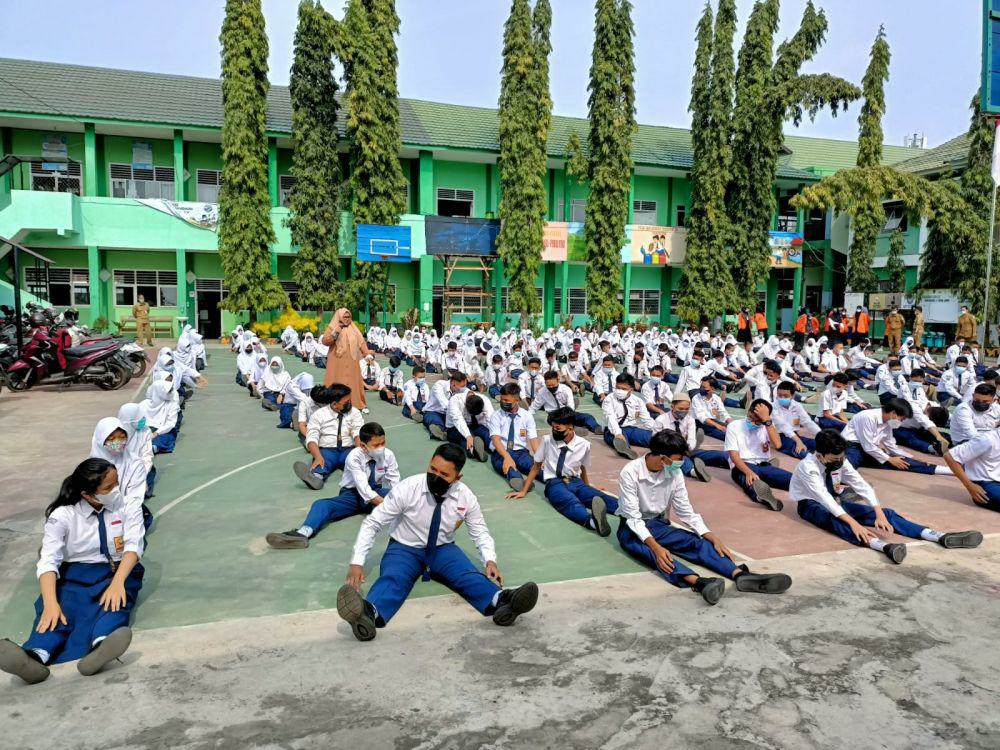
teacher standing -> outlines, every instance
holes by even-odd
[[[352,313],[345,307],[336,311],[321,340],[330,350],[328,355],[324,379],[325,387],[337,382],[351,388],[353,406],[368,414],[364,388],[361,376],[360,362],[369,352],[364,338],[352,318]]]

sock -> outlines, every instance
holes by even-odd
[[[592,530],[596,530],[596,525],[595,521],[593,517],[592,517],[588,519],[587,527]]]
[[[92,642],[92,649],[96,648],[106,637],[107,636],[102,636],[95,638]]]
[[[935,466],[935,474],[942,475],[949,475],[954,476],[953,471],[947,466]]]
[[[43,649],[36,648],[30,650],[29,654],[34,654],[37,658],[43,665],[48,663],[50,656],[49,652]]]
[[[879,552],[883,551],[887,544],[888,543],[880,539],[875,538],[869,541],[869,547]]]
[[[926,541],[937,542],[944,536],[944,532],[940,532],[927,528],[925,528],[922,532],[921,530],[920,538]]]
[[[495,593],[495,594],[492,600],[491,601],[491,606],[495,608],[497,605],[497,603],[502,592],[502,588]]]
[[[307,525],[303,525],[298,528],[297,532],[307,538],[311,538],[313,534],[313,528]]]

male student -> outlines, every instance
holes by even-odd
[[[649,368],[650,376],[640,389],[640,394],[645,402],[650,415],[654,418],[669,411],[670,404],[673,399],[673,393],[670,387],[664,380],[664,370],[661,365],[656,364]]]
[[[293,466],[294,474],[312,489],[317,490],[322,488],[328,476],[337,469],[342,469],[351,450],[360,444],[359,433],[364,421],[361,411],[352,406],[351,390],[348,386],[335,383],[317,393],[313,392],[312,398],[318,407],[309,418],[305,446],[313,459],[312,463],[296,462]]]
[[[995,428],[986,432],[979,433],[976,437],[946,452],[944,458],[949,467],[965,488],[975,503],[988,509],[1000,512],[1000,428]]]
[[[763,399],[756,399],[751,404],[745,419],[732,422],[726,431],[725,448],[729,455],[732,479],[752,501],[762,504],[774,511],[780,511],[784,504],[773,495],[772,488],[787,490],[792,474],[773,465],[772,448],[780,448],[782,440],[773,422],[771,405]]]
[[[497,566],[495,547],[476,497],[468,487],[459,481],[467,457],[461,448],[447,442],[436,449],[425,474],[411,476],[399,483],[363,521],[356,540],[345,585],[338,590],[337,603],[338,614],[351,625],[354,636],[361,641],[373,640],[379,627],[384,627],[404,603],[418,578],[428,581],[433,578],[460,595],[485,616],[492,616],[495,625],[512,626],[519,615],[531,611],[537,602],[538,588],[534,582],[525,583],[515,589],[502,589],[503,578]],[[364,563],[380,530],[387,524],[390,528],[390,541],[381,559],[379,577],[364,598],[359,591],[364,579]],[[485,567],[485,574],[478,570],[454,541],[455,530],[464,522],[477,547]]]
[[[400,369],[401,361],[397,356],[391,356],[389,360],[389,364],[387,368],[383,369],[379,382],[380,394],[379,392],[380,399],[398,406],[402,403],[403,397],[404,375]]]
[[[681,392],[674,396],[669,410],[657,417],[654,422],[652,430],[654,434],[662,430],[673,430],[684,436],[690,454],[684,458],[682,469],[684,475],[696,478],[703,482],[711,482],[711,476],[706,469],[706,465],[718,468],[728,468],[728,456],[724,451],[708,450],[699,450],[697,431],[694,417],[690,413],[691,401],[686,393]]]
[[[696,392],[704,378],[712,376],[712,371],[704,362],[705,355],[701,349],[695,349],[692,353],[690,363],[683,368],[679,375],[675,390],[677,392],[686,392],[691,396]]]
[[[375,506],[382,502],[386,493],[400,481],[400,474],[394,453],[386,447],[385,431],[379,423],[372,422],[362,425],[359,434],[360,445],[350,451],[345,462],[340,484],[340,493],[336,497],[318,500],[313,503],[302,525],[296,529],[280,533],[269,533],[266,538],[268,545],[276,549],[297,549],[309,547],[309,540],[326,525],[352,516],[368,514]]]
[[[577,412],[573,393],[568,385],[560,383],[559,372],[554,368],[543,375],[544,388],[536,392],[534,398],[529,404],[528,413],[533,417],[535,413],[539,411],[552,412],[561,408],[568,407],[574,414],[574,425],[580,435],[600,432],[600,427],[594,417],[583,412]]]
[[[534,418],[524,409],[520,409],[521,393],[517,383],[508,383],[501,388],[500,397],[500,410],[493,413],[488,422],[493,450],[489,456],[493,469],[505,479],[513,490],[518,491],[524,487],[524,474],[528,473],[533,465],[533,456],[538,450],[538,439]]]
[[[892,357],[888,362],[879,366],[876,371],[875,375],[877,387],[877,394],[881,404],[895,397],[904,398],[907,390],[906,381],[903,374],[901,361]]]
[[[614,364],[614,358],[610,355],[604,355],[599,366],[595,368],[593,376],[594,390],[593,400],[598,405],[602,405],[603,401],[614,391],[617,374]]]
[[[818,527],[834,534],[847,542],[883,552],[893,563],[900,564],[906,556],[906,545],[887,542],[877,535],[895,533],[903,536],[937,543],[948,549],[977,547],[983,540],[982,534],[977,531],[943,533],[906,519],[895,511],[881,506],[873,489],[845,459],[847,444],[842,435],[834,430],[823,430],[816,436],[816,450],[801,461],[793,473],[789,491],[790,499],[798,503],[797,511],[800,517]]]
[[[562,374],[564,381],[570,388],[574,394],[581,394],[587,389],[593,390],[593,381],[586,368],[580,360],[580,351],[575,349],[569,352],[566,363],[562,367]]]
[[[842,433],[847,444],[846,455],[849,462],[856,468],[862,467],[899,470],[925,474],[952,474],[947,467],[937,466],[914,459],[907,451],[899,448],[893,435],[893,430],[898,429],[904,420],[912,417],[912,408],[908,402],[899,398],[892,398],[880,408],[869,409],[853,415]]]
[[[826,388],[821,392],[817,410],[817,417],[816,421],[821,428],[828,429],[843,430],[848,421],[848,390],[850,383],[850,376],[846,373],[837,373],[832,376]]]
[[[701,380],[699,390],[691,398],[691,411],[693,412],[697,428],[702,430],[703,434],[724,441],[727,428],[732,419],[726,410],[723,401],[715,392],[715,381],[707,376]]]
[[[966,399],[974,390],[976,383],[975,375],[969,369],[967,356],[960,356],[955,359],[953,366],[942,374],[938,385],[937,396],[938,401],[945,407],[955,405]]]
[[[540,391],[544,390],[545,386],[543,377],[541,373],[541,360],[536,357],[531,357],[528,361],[526,370],[516,379],[519,386],[522,397],[522,406],[526,408],[533,402]]]
[[[412,378],[403,385],[403,407],[402,412],[403,416],[419,423],[423,423],[423,412],[430,390],[426,383],[425,376],[425,367],[416,364],[412,369]]]
[[[448,378],[437,381],[431,389],[429,398],[423,410],[423,424],[433,438],[439,440],[447,440],[446,414],[449,401],[456,394],[465,392],[467,387],[467,376],[463,372],[456,370],[451,370]]]
[[[630,461],[621,472],[619,481],[620,493],[618,513],[621,517],[617,535],[619,544],[629,555],[657,571],[670,583],[678,587],[691,587],[709,604],[716,605],[725,592],[724,579],[698,576],[672,555],[677,555],[735,581],[737,591],[780,594],[791,586],[791,578],[785,574],[753,574],[746,565],[737,565],[733,560],[733,553],[707,526],[702,518],[691,506],[681,469],[688,447],[684,437],[677,432],[665,430],[652,435],[647,456]],[[690,531],[671,524],[669,516],[671,510],[678,521],[682,522]]]
[[[360,364],[364,389],[367,391],[379,391],[382,368],[375,362],[375,358],[373,354],[368,354]]]
[[[795,458],[801,458],[814,449],[813,439],[820,430],[819,425],[810,417],[801,403],[794,400],[796,385],[791,381],[783,381],[776,387],[776,398],[772,405],[773,409],[772,418],[782,439],[779,451]]]
[[[488,459],[488,447],[491,443],[488,423],[494,412],[492,403],[487,399],[470,391],[452,397],[449,401],[446,416],[446,436],[448,441],[465,449],[469,457],[474,457],[482,463]]]
[[[961,402],[950,415],[950,434],[955,445],[974,439],[980,434],[995,429],[1000,423],[1000,405],[996,400],[997,389],[995,385],[988,383],[981,383],[975,387],[971,400]]]
[[[508,499],[524,498],[540,472],[542,476],[545,497],[558,512],[570,520],[605,537],[612,533],[607,518],[608,513],[616,514],[618,505],[618,499],[591,484],[587,472],[590,463],[591,443],[575,433],[575,412],[566,406],[549,413],[547,420],[552,433],[543,437],[534,457],[534,463],[526,478],[523,489],[507,494]]]
[[[490,397],[495,398],[499,396],[501,387],[509,381],[508,370],[504,362],[503,356],[499,354],[494,354],[491,359],[492,363],[486,370],[484,377],[484,381],[487,387],[487,391]]]
[[[603,433],[605,443],[614,448],[619,454],[631,459],[638,457],[632,447],[646,447],[652,435],[653,421],[642,398],[635,394],[635,382],[630,373],[621,373],[616,379],[615,389],[609,397],[604,399],[602,406],[605,418],[605,427]]]

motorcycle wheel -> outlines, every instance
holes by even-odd
[[[23,377],[19,376],[12,376],[9,374],[5,374],[4,381],[10,390],[15,392],[26,390],[29,386],[27,375]]]
[[[131,360],[133,369],[132,370],[132,377],[142,377],[146,372],[148,364],[145,357],[138,357],[132,360]]]
[[[96,385],[103,390],[117,390],[124,386],[130,379],[130,373],[120,366],[113,363],[109,363],[108,368],[112,376],[111,379],[96,381]]]

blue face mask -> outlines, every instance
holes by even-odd
[[[752,432],[754,432],[760,429],[761,425],[756,424],[748,419],[744,421],[746,421],[747,429]]]
[[[661,378],[657,376],[652,376],[649,378],[649,382],[654,385],[654,386],[659,384],[661,382]]]
[[[676,472],[680,471],[683,465],[683,461],[675,461],[664,466],[664,470],[671,472]]]
[[[388,368],[391,373],[395,373],[399,371],[398,370],[399,368],[392,366],[391,366]]]
[[[425,382],[425,378],[415,378],[414,381],[417,385],[423,385]]]
[[[792,398],[779,398],[777,400],[779,405],[783,407],[789,407],[792,402]]]
[[[955,372],[960,375],[964,373],[965,372],[967,368],[964,366],[955,366]]]
[[[143,417],[138,420],[138,421],[136,425],[137,430],[141,431],[141,430],[145,429],[146,425],[146,419],[147,418]]]

